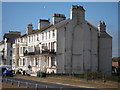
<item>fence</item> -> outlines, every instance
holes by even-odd
[[[8,78],[2,78],[2,82],[8,83],[12,85],[17,85],[18,87],[29,88],[37,88],[35,89],[40,88],[47,88],[45,89],[50,88],[54,88],[46,85],[45,85],[34,83],[22,81],[18,80],[14,80],[11,78],[12,79]]]

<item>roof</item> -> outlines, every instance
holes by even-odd
[[[26,34],[21,35],[21,38],[26,36],[31,35],[36,33],[45,31],[49,29],[56,28],[58,28],[64,25],[70,21],[70,19],[66,19],[68,20],[64,20],[53,25],[54,24],[47,25],[40,29],[33,30],[32,33]]]
[[[3,39],[0,43],[0,45],[4,44],[4,43]]]
[[[100,32],[100,38],[113,38],[106,32]]]
[[[50,29],[53,28],[60,28],[60,27],[65,25],[69,23],[71,20],[72,19],[67,19],[65,20],[64,20],[53,25]]]
[[[114,57],[111,59],[120,59],[120,57]]]
[[[45,19],[41,19],[38,21],[42,22],[40,21],[49,22],[49,18],[48,20]]]
[[[119,61],[120,63],[120,57],[114,57],[113,56],[112,61],[117,62]]]
[[[6,33],[5,35],[4,33],[4,38],[12,38],[13,36],[13,39],[16,35],[16,37],[20,37],[20,35],[18,34],[12,34]]]
[[[94,29],[98,30],[98,28],[97,28],[93,25],[87,21],[86,21],[88,25],[94,28]]]

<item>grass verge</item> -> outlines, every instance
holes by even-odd
[[[91,80],[89,81],[88,79],[88,81],[84,79],[78,78],[80,79],[76,78],[73,78],[72,76],[72,78],[68,76],[52,76],[54,77],[49,76],[45,78],[43,78],[31,76],[16,75],[15,77],[25,79],[31,80],[44,82],[53,83],[65,84],[70,85],[82,87],[97,88],[118,88],[120,85],[120,83],[109,81],[105,82],[105,83],[101,80]]]

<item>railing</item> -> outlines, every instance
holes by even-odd
[[[47,88],[45,89],[50,88],[55,88],[47,85],[46,85],[35,83],[27,81],[26,82],[21,80],[15,80],[11,78],[2,78],[2,80],[1,81],[5,83],[8,83],[12,85],[17,85],[18,87],[29,88],[36,88],[36,90],[40,88]]]
[[[50,50],[52,51],[48,50],[42,50],[42,52],[37,51],[33,52],[25,52],[24,55],[25,56],[37,55],[44,54],[56,54],[55,50]]]

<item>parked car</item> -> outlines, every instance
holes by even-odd
[[[13,77],[13,71],[11,70],[6,70],[3,72],[3,76],[6,76]]]
[[[7,70],[11,70],[12,69],[10,65],[0,65],[0,70],[1,74],[0,72],[1,75],[0,76],[2,76],[4,71]]]

